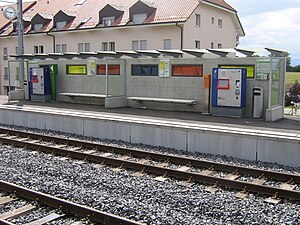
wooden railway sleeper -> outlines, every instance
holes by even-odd
[[[245,185],[244,190],[240,191],[235,194],[235,197],[242,199],[244,199],[248,197],[249,195],[249,191],[248,193],[247,188]]]
[[[279,204],[282,200],[282,199],[278,197],[278,193],[276,192],[273,196],[266,198],[264,201],[268,203],[275,204]]]

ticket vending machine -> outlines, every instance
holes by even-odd
[[[212,87],[212,114],[215,115],[226,116],[239,117],[243,117],[246,104],[247,78],[245,69],[230,68],[223,69],[217,68],[213,68]]]
[[[37,68],[30,68],[30,93],[31,101],[46,102],[51,101],[51,89],[50,72],[49,67],[45,67],[41,68],[39,67]]]

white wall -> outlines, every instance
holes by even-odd
[[[231,13],[219,9],[214,7],[203,4],[200,4],[185,24],[184,27],[184,48],[195,48],[195,40],[200,40],[200,48],[211,48],[211,42],[215,43],[214,44],[214,48],[217,48],[218,43],[222,44],[222,48],[232,48],[236,47],[236,30],[232,21]],[[196,27],[196,14],[201,14],[201,23],[200,27]],[[222,28],[218,28],[218,19],[222,19]],[[212,17],[214,17],[214,24],[211,23]]]

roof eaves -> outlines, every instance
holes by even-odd
[[[125,11],[123,7],[121,6],[116,5],[112,4],[107,4],[109,5],[118,11],[123,11],[124,12]]]
[[[239,18],[237,14],[235,14],[236,19],[238,24],[239,24],[240,28],[240,32],[241,32],[239,36],[242,37],[244,37],[246,35],[243,27]]]
[[[76,12],[64,10],[61,10],[61,12],[62,12],[66,15],[70,17],[76,17],[77,16]]]
[[[202,3],[216,7],[221,9],[235,13],[237,13],[237,11],[236,10],[226,3],[226,5],[222,4],[219,4],[214,1],[210,0],[202,0]]]

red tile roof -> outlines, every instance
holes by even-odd
[[[37,13],[44,14],[54,17],[54,15],[61,10],[71,12],[77,17],[65,29],[92,28],[99,24],[99,11],[108,4],[113,5],[117,7],[121,7],[124,12],[122,19],[116,25],[126,25],[129,20],[129,8],[139,0],[87,0],[81,5],[75,5],[81,0],[69,0],[65,1],[59,0],[37,0],[36,4],[28,3],[23,3],[27,5],[29,4],[33,5],[30,10],[24,13],[24,17],[28,17],[33,18]],[[144,3],[149,1],[149,5],[156,8],[156,11],[143,23],[157,23],[180,22],[186,21],[202,1],[210,3],[227,9],[236,12],[234,9],[223,0],[142,0]],[[1,14],[0,27],[3,27],[8,21]],[[43,31],[49,31],[53,26],[53,19],[47,26],[43,28]],[[12,30],[8,29],[7,31],[0,35],[8,35]],[[82,23],[82,22],[85,18],[88,22]]]
[[[236,12],[236,10],[231,6],[223,0],[203,0],[203,1],[214,4],[215,5],[220,6],[222,7],[230,10]]]

